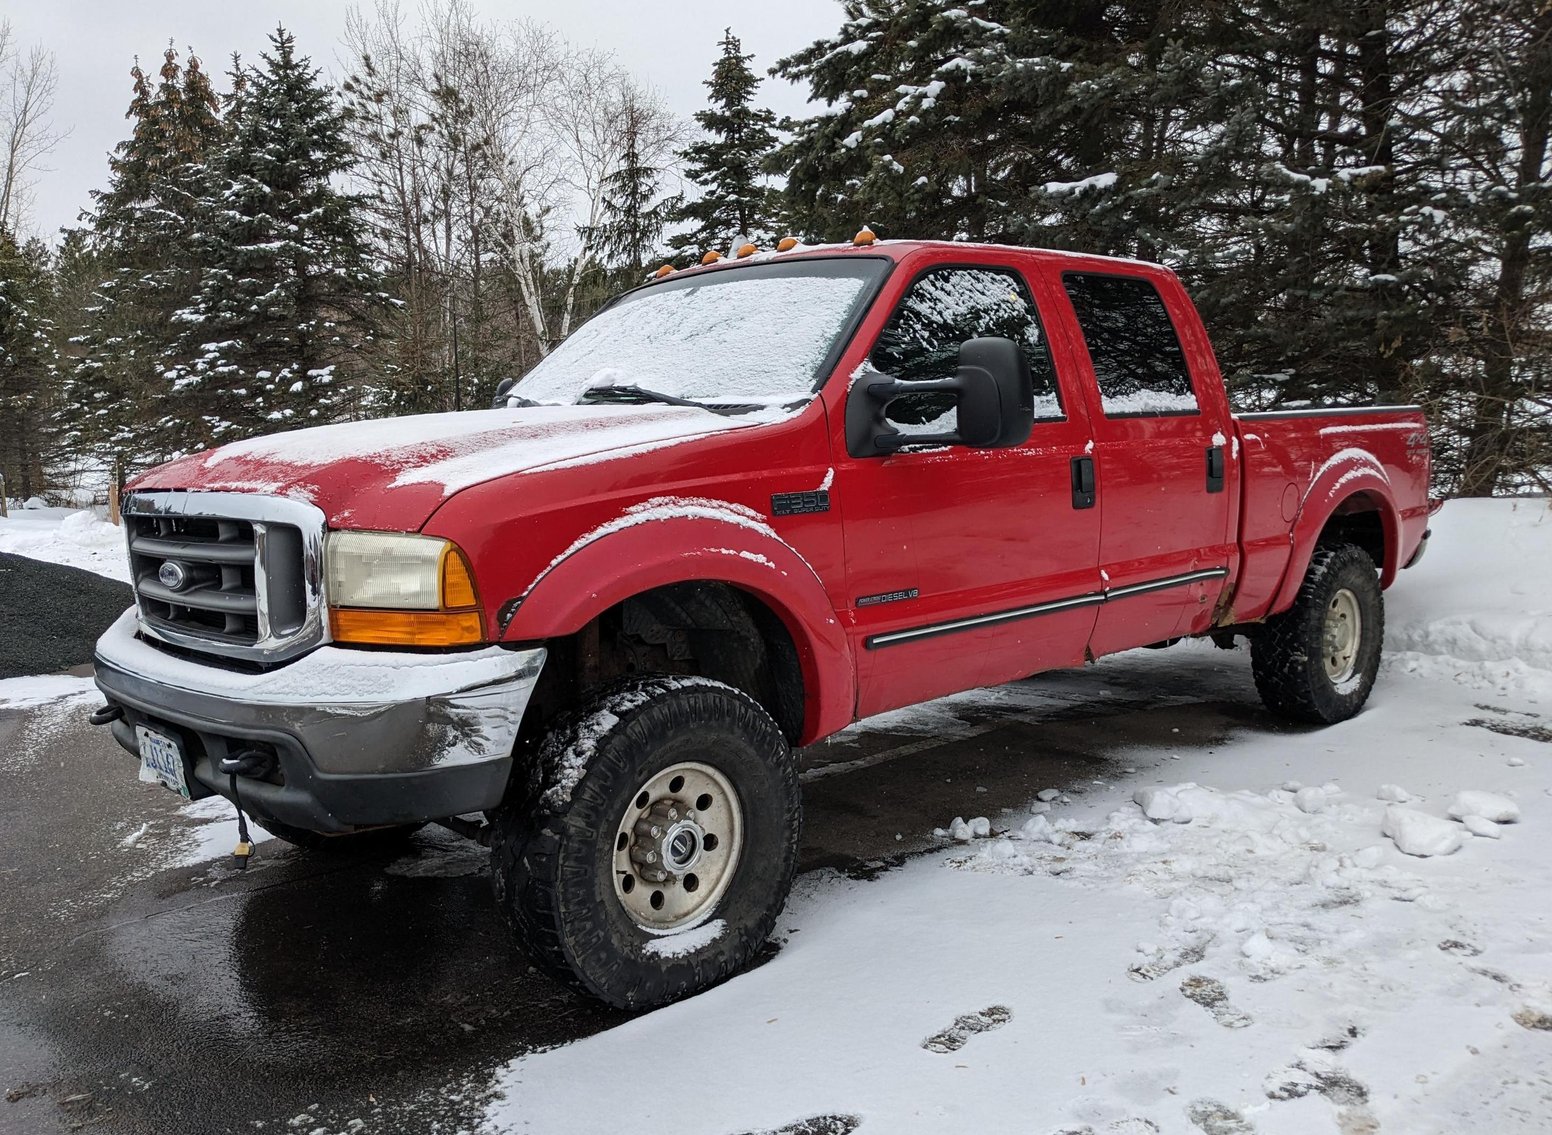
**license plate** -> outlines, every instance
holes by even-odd
[[[140,780],[149,783],[159,783],[177,792],[185,798],[189,798],[183,755],[179,744],[175,739],[142,726],[137,726],[136,730],[141,758]]]

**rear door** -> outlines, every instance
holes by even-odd
[[[1177,328],[1200,329],[1182,291],[1170,281],[1113,272],[1108,266],[1102,271],[1062,271],[1059,284],[1068,301],[1067,332],[1075,337],[1075,358],[1087,361],[1086,389],[1093,423],[1097,487],[1102,521],[1099,559],[1106,600],[1095,621],[1089,649],[1096,656],[1207,629],[1234,559],[1229,464],[1236,459],[1228,410],[1210,353],[1194,373]],[[1206,350],[1204,340],[1191,346],[1196,359]]]
[[[997,451],[949,447],[911,449],[884,457],[853,458],[845,452],[845,389],[827,391],[836,454],[835,495],[843,516],[852,625],[859,662],[859,717],[1031,673],[1036,669],[1080,664],[1093,622],[1098,581],[1099,519],[1093,506],[1075,507],[1071,463],[1088,455],[1087,409],[1076,387],[1059,382],[1028,281],[1004,260],[941,264],[910,275],[892,292],[890,314],[869,351],[868,369],[910,382],[954,375],[960,343],[986,334],[1012,338],[1023,346],[1035,381],[1037,420],[1027,444]],[[900,429],[936,432],[954,428],[953,397],[927,394],[896,400],[889,416]]]

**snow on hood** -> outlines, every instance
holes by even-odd
[[[174,489],[245,492],[280,495],[315,503],[332,523],[356,527],[417,528],[449,497],[461,490],[492,479],[555,465],[588,463],[753,425],[755,420],[728,419],[696,408],[660,406],[546,406],[529,408],[419,415],[315,427],[243,441],[184,457],[149,471],[130,485],[133,490]]]

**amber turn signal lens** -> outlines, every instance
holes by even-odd
[[[478,600],[469,566],[462,553],[450,545],[443,554],[441,569],[441,602],[443,607],[449,609],[470,608],[478,606]]]
[[[424,612],[330,608],[331,637],[337,642],[358,644],[433,647],[477,645],[483,641],[482,617],[480,611],[440,611]]]
[[[797,238],[792,236],[788,236],[781,239],[776,247],[778,252],[786,252],[795,248],[799,242]]]

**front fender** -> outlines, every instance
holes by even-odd
[[[1400,565],[1401,531],[1400,518],[1389,477],[1381,463],[1364,449],[1346,449],[1332,456],[1314,476],[1295,519],[1292,535],[1292,550],[1287,571],[1270,609],[1273,613],[1285,610],[1294,602],[1325,526],[1347,502],[1358,496],[1373,503],[1380,517],[1385,543],[1384,563],[1380,564],[1382,588],[1393,584]]]
[[[801,555],[753,513],[729,505],[686,510],[681,502],[657,515],[647,501],[583,536],[545,568],[522,595],[501,636],[505,642],[537,641],[575,633],[607,609],[647,590],[675,583],[709,581],[725,583],[756,596],[782,620],[797,650],[804,680],[805,707],[802,743],[809,743],[849,725],[855,705],[855,675],[847,639],[817,574]]]

